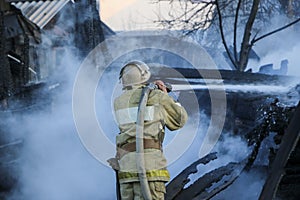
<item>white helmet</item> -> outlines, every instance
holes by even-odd
[[[148,65],[141,61],[137,61],[136,60],[129,62],[126,64],[124,66],[121,70],[118,78],[122,80],[123,87],[131,86],[134,85],[142,83],[144,83],[150,79],[151,73],[149,70],[149,69]]]

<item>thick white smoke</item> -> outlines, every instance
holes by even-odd
[[[20,176],[18,185],[10,199],[38,199],[52,200],[61,199],[65,200],[78,199],[114,199],[114,175],[112,170],[100,163],[90,155],[81,143],[74,124],[72,110],[72,88],[76,70],[79,64],[74,57],[74,55],[66,53],[64,56],[64,61],[63,65],[68,69],[55,80],[61,83],[55,90],[51,107],[51,111],[37,111],[34,113],[26,114],[19,123],[20,127],[13,127],[21,130],[24,141],[20,158],[19,170]]]
[[[282,60],[287,59],[288,61],[288,70],[287,75],[296,76],[300,76],[299,67],[300,60],[299,55],[300,46],[299,35],[299,23],[295,25],[287,28],[281,31],[269,36],[257,42],[255,46],[253,47],[256,52],[261,58],[259,62],[252,61],[251,59],[248,65],[248,68],[252,68],[254,72],[258,71],[260,66],[268,64],[273,64],[274,69],[280,69],[280,64]],[[273,19],[273,23],[271,27],[266,27],[267,29],[265,32],[274,30],[287,24],[287,20],[282,17],[278,17]]]
[[[20,174],[18,187],[10,199],[41,200],[55,200],[60,199],[64,200],[99,199],[111,200],[116,199],[115,194],[115,176],[113,171],[108,167],[99,162],[89,154],[82,144],[77,134],[73,119],[72,110],[72,86],[79,63],[74,60],[74,55],[67,53],[64,57],[65,61],[59,69],[65,68],[64,72],[58,76],[57,82],[63,79],[64,85],[60,86],[59,92],[55,95],[51,112],[39,112],[26,115],[21,122],[19,127],[12,127],[22,130],[24,141],[23,149],[20,159]],[[255,48],[260,55],[263,55],[260,63],[255,63],[250,66],[258,66],[269,62],[276,63],[283,59],[289,59],[289,69],[288,74],[295,75],[299,75],[299,57],[300,45],[297,39],[297,33],[288,30],[260,42]],[[205,173],[215,168],[226,164],[229,162],[239,161],[246,157],[250,151],[245,142],[238,137],[229,137],[225,136],[221,142],[216,146],[215,150],[220,152],[219,159],[205,166],[199,166],[199,173],[190,178],[194,180]],[[226,192],[222,193],[224,196],[216,197],[216,199],[233,199],[244,196],[244,199],[257,199],[263,183],[264,177],[255,172],[258,176],[253,176],[253,174],[243,174]],[[198,159],[199,151],[209,120],[203,113],[201,113],[199,130],[197,135],[190,146],[182,156],[169,166],[172,178],[187,166]],[[107,120],[110,122],[101,122],[108,133],[112,127],[111,134],[117,134],[117,130],[113,120]],[[104,120],[111,108],[107,106],[104,111],[98,113],[100,119]],[[99,102],[103,101],[111,105],[111,98],[102,98]],[[292,40],[286,40],[287,34]],[[181,134],[190,134],[188,130]],[[245,194],[245,186],[249,186]],[[113,135],[109,139],[114,140]],[[167,138],[166,143],[171,139]],[[284,43],[281,38],[285,38]],[[248,182],[252,182],[250,187]]]

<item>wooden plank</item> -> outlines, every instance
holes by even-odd
[[[196,161],[186,168],[169,183],[166,188],[167,190],[166,196],[166,200],[171,200],[175,198],[182,190],[185,185],[185,184],[189,182],[188,176],[192,174],[197,172],[197,166],[200,164],[206,164],[212,160],[216,159],[217,158],[216,153],[211,153],[206,156]]]
[[[235,168],[229,176],[228,174],[228,177],[224,179],[224,177],[223,176],[222,181],[223,183],[219,186],[215,188],[211,191],[207,192],[207,191],[201,193],[196,197],[194,199],[208,200],[210,199],[219,193],[227,188],[232,184],[235,182],[235,181],[240,175],[245,168],[247,161],[248,163],[248,158],[247,158],[241,162],[242,163],[237,164]]]
[[[262,191],[260,195],[259,200],[272,200],[275,196],[278,186],[283,176],[285,171],[284,169],[292,151],[293,151],[299,139],[300,129],[300,125],[299,121],[300,117],[300,102],[299,102],[291,121],[283,137],[281,142],[280,147],[272,164],[271,168],[270,173],[265,183]]]
[[[205,197],[209,197],[210,195],[205,192],[205,189],[207,189],[211,187],[214,183],[217,183],[221,181],[225,176],[229,176],[234,173],[235,169],[238,167],[239,163],[230,163],[225,166],[220,167],[211,171],[195,181],[195,182],[185,189],[180,192],[174,199],[175,200],[200,199],[208,199]],[[217,191],[213,190],[212,192],[212,196],[214,196],[214,194],[217,194]]]

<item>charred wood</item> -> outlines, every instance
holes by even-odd
[[[259,199],[267,200],[269,199],[273,199],[276,193],[279,184],[285,172],[285,167],[290,156],[292,151],[293,151],[296,146],[299,139],[300,131],[300,126],[299,122],[300,114],[300,103],[299,103],[291,121],[283,137],[281,142],[280,147],[272,164],[270,173],[266,182],[264,186]]]
[[[206,164],[212,160],[217,159],[216,153],[211,153],[206,156],[196,161],[186,168],[169,183],[166,188],[167,190],[166,199],[169,200],[174,199],[182,190],[186,183],[187,183],[190,181],[188,177],[190,175],[197,172],[197,166],[200,164]]]
[[[246,159],[240,163],[230,163],[225,166],[220,167],[209,172],[204,175],[195,181],[195,182],[185,189],[182,190],[178,195],[174,197],[174,200],[180,200],[187,199],[200,200],[210,199],[217,194],[225,189],[233,183],[238,177],[243,170],[247,161],[247,159]],[[220,186],[213,187],[214,184],[218,184]]]
[[[213,183],[220,181],[225,175],[230,175],[236,167],[237,165],[237,163],[229,163],[228,165],[220,167],[220,168],[213,170],[197,180],[191,185],[187,188],[182,191],[175,199],[178,200],[189,199],[193,199],[200,195],[200,194],[204,192],[205,189],[210,187],[214,184]]]

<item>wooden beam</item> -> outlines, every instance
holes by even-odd
[[[216,152],[208,154],[204,157],[199,159],[186,168],[169,183],[166,188],[167,190],[167,192],[165,198],[167,200],[171,200],[175,198],[183,189],[186,184],[190,181],[188,177],[192,174],[197,172],[198,171],[197,166],[201,164],[206,164],[212,160],[216,159],[217,157]]]

